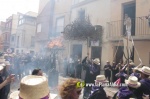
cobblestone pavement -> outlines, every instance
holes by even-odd
[[[107,87],[105,87],[104,90],[105,90],[107,95],[113,97],[113,95],[119,90],[117,88]],[[19,87],[20,83],[20,81],[16,79],[15,82],[14,81],[11,85],[11,91],[9,92],[17,91]],[[65,77],[59,76],[59,84],[63,83],[65,80],[69,78],[70,77]],[[58,94],[58,92],[57,88],[54,89],[50,88],[50,92],[56,94]],[[83,89],[82,91],[79,99],[84,99],[82,98],[83,96]],[[58,98],[56,99],[61,99],[59,98]]]

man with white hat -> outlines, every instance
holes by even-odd
[[[142,83],[138,82],[138,78],[135,76],[131,76],[127,79],[129,80],[125,80],[125,85],[126,83],[127,87],[124,87],[120,88],[118,92],[117,93],[117,98],[120,99],[128,99],[133,98],[138,99],[136,98],[141,99],[143,98],[139,98],[135,95],[134,91],[138,89],[136,88],[138,88],[142,85],[140,84]]]
[[[102,88],[105,86],[102,86],[106,83],[108,83],[108,82],[105,77],[104,75],[99,75],[96,77],[95,84],[99,86],[93,86],[92,89],[90,97],[87,99],[108,99],[108,98],[104,89]]]
[[[138,87],[137,94],[138,95],[140,96],[144,94],[146,95],[149,95],[150,97],[150,79],[148,79],[150,75],[150,68],[147,66],[143,66],[143,67],[138,69],[139,73],[140,71],[141,77],[141,81],[140,79],[141,86],[139,89]]]
[[[55,94],[50,94],[50,90],[48,84],[48,79],[46,77],[42,76],[28,75],[21,79],[20,86],[20,91],[15,91],[11,93],[9,98],[12,99],[53,99],[57,98],[57,95]]]

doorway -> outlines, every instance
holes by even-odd
[[[123,53],[124,47],[122,46],[116,46],[116,51],[117,49],[116,56],[116,61],[115,59],[116,63],[117,64],[121,62],[122,64],[123,60],[123,55],[124,51]]]
[[[135,24],[136,18],[135,20],[136,14],[136,6],[135,2],[131,2],[123,4],[123,21],[125,18],[125,14],[127,14],[131,19],[131,35],[134,36],[135,34]],[[123,23],[123,35],[126,36],[126,28],[124,24]],[[122,22],[124,23],[124,21]]]
[[[97,58],[101,59],[101,47],[91,47],[91,59],[93,59]]]
[[[73,47],[72,52],[72,56],[74,59],[77,55],[78,59],[80,59],[82,58],[82,45],[80,44],[74,44]]]

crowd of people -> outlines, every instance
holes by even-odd
[[[71,58],[68,62],[66,58],[64,61],[63,69],[64,75],[62,76],[70,76],[69,78],[60,85],[58,85],[59,95],[62,99],[78,99],[81,94],[81,93],[83,89],[83,99],[112,99],[110,98],[117,99],[128,99],[132,98],[139,99],[149,99],[150,97],[150,67],[143,65],[141,67],[137,66],[136,67],[131,59],[129,62],[129,64],[120,62],[121,63],[116,64],[113,61],[112,66],[108,60],[106,64],[103,69],[104,69],[104,75],[100,75],[100,60],[97,58],[91,60],[87,57],[85,57],[82,61],[78,59],[77,58],[74,62]],[[47,58],[43,59],[42,57],[38,57],[27,53],[28,54],[20,55],[14,55],[12,58],[12,55],[5,55],[7,54],[0,55],[0,99],[54,99],[58,96],[55,94],[51,94],[50,91],[50,86],[49,82],[53,82],[53,80],[50,75],[52,75],[56,78],[53,71],[52,74],[49,74],[49,71],[52,71],[54,67],[51,61],[47,60],[50,58]],[[111,84],[113,82],[118,85],[119,91],[112,97],[108,96],[106,91],[104,89],[105,86],[102,85],[106,83],[110,86],[108,87],[112,87]],[[15,80],[17,76],[15,75],[19,75],[20,82],[20,86],[17,91],[13,92],[10,95],[10,84]],[[77,87],[77,83],[82,81],[84,80],[86,84],[87,83],[92,83],[99,86],[83,86]],[[83,70],[86,71],[85,78],[86,79],[81,79],[81,74]],[[122,84],[126,84],[126,86],[122,86]],[[41,68],[39,69],[34,69],[36,68]],[[31,70],[31,73],[28,71]],[[57,86],[57,84],[54,85]],[[46,66],[47,63],[47,68]],[[39,93],[36,92],[38,91]]]

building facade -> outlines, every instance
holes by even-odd
[[[2,43],[4,39],[3,38],[3,34],[5,30],[5,22],[1,21],[0,24],[0,51],[3,51],[3,43]]]
[[[148,0],[111,0],[111,13],[110,22],[108,22],[107,26],[108,32],[107,38],[111,43],[112,41],[110,49],[111,48],[112,48],[111,53],[113,53],[114,58],[113,60],[117,62],[117,64],[120,60],[120,59],[124,61],[126,60],[124,57],[123,53],[123,49],[125,49],[125,48],[124,44],[126,43],[123,39],[127,36],[126,33],[126,27],[124,23],[125,21],[125,15],[126,13],[131,20],[131,30],[130,28],[132,38],[128,39],[131,41],[133,37],[133,42],[135,42],[131,44],[134,45],[132,53],[132,56],[130,56],[135,63],[135,65],[139,65],[141,63],[145,65],[150,65],[150,46],[149,48],[150,40],[150,35],[149,37],[150,31],[149,18],[147,17],[150,13],[150,1]]]
[[[7,50],[10,46],[10,40],[11,34],[13,27],[12,26],[14,18],[14,15],[10,16],[10,17],[6,19],[5,25],[1,35],[2,35],[1,47],[3,52],[6,52]]]
[[[40,0],[39,9],[38,15],[37,18],[37,23],[36,38],[36,42],[35,46],[36,52],[43,52],[46,46],[50,39],[50,34],[52,34],[53,20],[54,6],[55,4],[54,0]]]
[[[64,40],[65,49],[63,53],[64,54],[63,56],[68,58],[72,56],[74,57],[75,55],[79,56],[79,58],[83,59],[87,54],[88,53],[90,57],[90,58],[94,59],[95,58],[99,58],[101,61],[101,69],[103,72],[103,67],[106,63],[106,61],[115,62],[117,63],[126,61],[127,56],[123,55],[125,54],[126,44],[124,40],[127,37],[126,32],[126,27],[124,24],[125,14],[127,14],[131,19],[131,35],[133,39],[134,44],[134,47],[130,50],[131,56],[128,56],[135,62],[135,66],[142,62],[138,60],[140,59],[142,60],[143,64],[148,65],[150,64],[150,53],[148,43],[149,45],[149,36],[150,30],[149,25],[149,21],[147,17],[150,13],[149,8],[150,1],[146,0],[74,0],[70,1],[60,0],[54,0],[56,1],[52,3],[48,0],[44,7],[43,4],[43,10],[39,9],[40,13],[39,12],[39,17],[41,14],[41,19],[38,19],[39,23],[44,23],[44,17],[43,19],[42,16],[47,18],[48,15],[48,19],[45,19],[46,20],[50,20],[47,24],[49,23],[48,27],[45,25],[40,25],[38,26],[43,28],[39,29],[39,30],[44,31],[46,32],[40,32],[36,34],[41,35],[45,35],[46,37],[38,36],[42,38],[40,42],[42,42],[42,39],[46,38],[45,43],[44,40],[43,39],[44,44],[45,46],[48,39],[55,37],[60,36],[62,31],[63,33],[63,27],[65,27],[72,22],[78,17],[79,13],[79,12],[82,8],[84,16],[89,16],[92,25],[97,25],[102,27],[103,31],[103,34],[102,43],[100,46],[97,42],[91,41],[91,45],[88,49],[87,47],[87,41],[68,40]],[[51,15],[50,12],[45,9],[51,8]],[[51,7],[50,4],[54,4]],[[130,39],[130,44],[132,40],[132,39]],[[45,48],[43,47],[37,47],[40,48]],[[50,37],[47,39],[47,36]]]
[[[37,13],[32,12],[28,12],[25,14],[18,13],[19,17],[18,21],[18,25],[15,37],[16,38],[15,41],[15,52],[17,53],[21,53],[34,52],[35,42],[36,25],[36,23]]]

